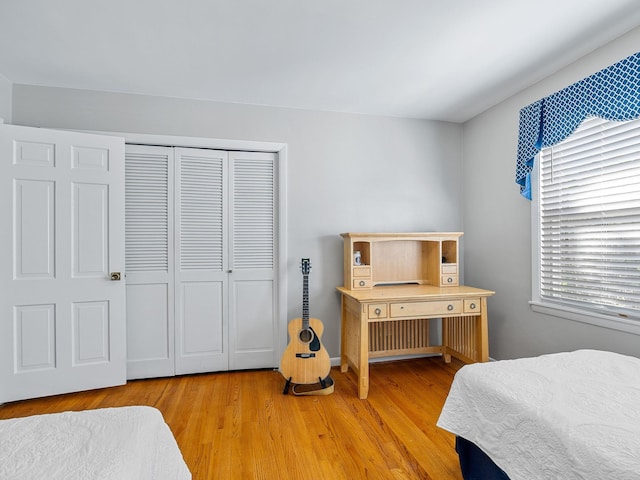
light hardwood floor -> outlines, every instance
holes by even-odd
[[[411,479],[462,480],[452,435],[436,427],[436,422],[455,373],[462,365],[456,361],[445,365],[440,357],[371,364],[370,391],[367,400],[358,400],[356,376],[350,371],[344,374],[334,367],[331,374],[335,382],[335,393],[325,396],[306,396],[282,395],[284,380],[278,372],[268,370],[220,373],[131,381],[125,386],[11,403],[0,406],[0,419],[55,412],[130,405],[149,405],[159,409],[173,432],[195,480],[218,479],[306,480]]]

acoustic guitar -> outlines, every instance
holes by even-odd
[[[309,305],[308,278],[311,267],[309,259],[302,258],[301,269],[303,276],[303,307],[302,318],[296,318],[290,321],[288,328],[290,341],[281,358],[280,371],[287,381],[286,392],[290,384],[309,384],[320,383],[324,385],[324,381],[329,375],[331,367],[330,357],[321,342],[321,337],[324,328],[322,323],[319,319],[309,318]]]

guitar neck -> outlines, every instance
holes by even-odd
[[[308,275],[304,273],[303,278],[303,300],[302,329],[309,329],[309,303],[308,280]]]

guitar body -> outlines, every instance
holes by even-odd
[[[328,353],[320,341],[324,327],[320,320],[313,318],[309,318],[308,278],[310,270],[310,264],[309,259],[302,259],[301,268],[303,276],[303,317],[291,320],[288,326],[289,337],[290,341],[281,358],[280,371],[287,381],[287,389],[289,384],[309,384],[322,383],[329,376],[331,365]]]
[[[320,341],[324,328],[322,323],[319,319],[309,318],[310,338],[308,332],[303,329],[303,318],[297,318],[290,321],[288,325],[288,330],[290,341],[281,358],[280,370],[285,379],[290,379],[291,383],[298,384],[314,384],[324,379],[329,375],[331,367],[330,356]]]

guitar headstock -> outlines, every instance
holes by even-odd
[[[306,258],[307,259],[303,258],[301,262],[301,270],[303,275],[308,275],[310,271],[311,268],[310,259]]]

